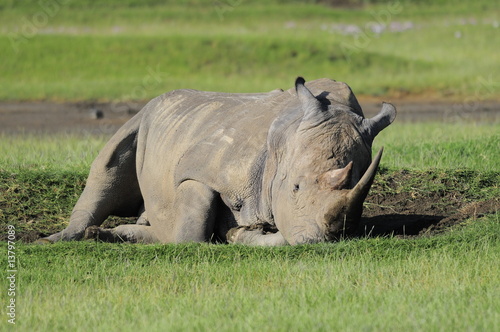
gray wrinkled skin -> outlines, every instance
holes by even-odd
[[[344,83],[323,79],[308,82],[306,87],[302,78],[298,78],[295,88],[255,94],[234,94],[185,90],[171,91],[152,100],[114,135],[93,162],[86,186],[73,211],[68,228],[45,239],[51,241],[96,238],[107,241],[124,241],[148,243],[159,242],[163,243],[217,240],[255,245],[276,245],[310,243],[338,240],[358,225],[363,203],[376,171],[381,153],[371,163],[371,145],[374,137],[394,120],[396,112],[392,105],[384,103],[381,112],[371,119],[365,119],[358,103],[349,87]],[[109,215],[138,216],[137,225],[120,225],[113,229],[98,228]]]

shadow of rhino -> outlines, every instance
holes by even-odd
[[[396,236],[413,236],[420,235],[432,226],[440,223],[446,216],[435,215],[415,214],[388,214],[371,217],[363,217],[355,233],[359,237],[368,237],[387,236],[391,235]]]

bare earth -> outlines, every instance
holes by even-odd
[[[498,212],[500,205],[500,198],[492,199],[482,202],[466,202],[459,193],[451,191],[438,197],[429,193],[416,195],[412,193],[401,194],[381,193],[373,187],[372,193],[368,196],[359,235],[377,235],[394,234],[400,236],[423,236],[439,233],[451,226],[462,223],[466,220],[478,218],[486,214]],[[67,103],[29,102],[1,102],[0,107],[0,133],[5,135],[44,134],[111,135],[144,106],[146,102],[114,103],[101,103],[89,102]],[[427,102],[406,100],[392,101],[398,110],[397,122],[496,123],[500,122],[500,102],[466,102],[462,103],[440,102]],[[362,99],[360,101],[366,117],[371,117],[379,111],[381,103]],[[26,234],[19,234],[20,238],[29,243],[44,235],[34,231]],[[125,222],[135,222],[131,218],[123,219],[111,218],[103,225],[109,227]],[[395,174],[395,183],[404,181],[405,173]],[[95,115],[102,112],[102,118]]]
[[[24,102],[0,102],[0,133],[11,134],[69,133],[76,134],[99,134],[110,135],[114,132],[144,106],[146,102],[110,103],[82,102],[72,103]],[[405,100],[391,100],[398,110],[397,122],[419,122],[426,121],[454,123],[459,122],[498,123],[500,119],[500,102],[495,101],[487,102],[429,102]],[[380,110],[381,102],[361,99],[360,103],[367,117],[373,116]],[[97,119],[91,115],[98,109],[103,113],[103,118]]]

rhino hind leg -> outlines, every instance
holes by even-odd
[[[69,224],[65,229],[42,240],[42,241],[53,242],[61,240],[81,240],[86,229],[91,226],[99,226],[111,215],[126,217],[138,216],[143,201],[136,173],[136,161],[137,135],[141,118],[138,114],[120,129],[108,142],[101,151],[93,163],[85,187],[72,212]]]
[[[90,226],[85,230],[84,239],[87,240],[97,240],[105,242],[110,242],[114,243],[118,242],[141,243],[145,244],[158,243],[159,241],[153,233],[152,228],[149,226],[131,224],[133,225],[121,225],[111,229],[104,229],[97,226]]]

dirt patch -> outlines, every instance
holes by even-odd
[[[407,209],[404,205],[406,194],[399,197],[389,197],[381,201],[379,205],[375,205],[368,200],[368,207],[366,209],[355,237],[395,236],[401,238],[413,238],[423,236],[432,236],[444,233],[452,227],[457,227],[471,220],[475,221],[488,214],[498,213],[500,209],[500,199],[491,199],[484,201],[461,204],[457,201],[441,209],[436,209],[431,198],[413,201],[415,206],[422,205],[422,209],[413,208]],[[20,232],[16,234],[17,239],[26,243],[33,242],[43,237],[51,235],[35,230]],[[102,228],[112,228],[122,224],[130,224],[135,223],[135,218],[125,218],[111,217],[103,223]],[[272,227],[264,231],[273,232],[276,230]],[[6,241],[6,236],[1,236],[0,241]]]
[[[395,195],[387,195],[380,199],[368,197],[360,226],[357,232],[357,236],[377,236],[394,235],[400,237],[431,236],[442,233],[451,227],[462,224],[468,220],[475,220],[489,214],[497,213],[500,209],[500,198],[495,198],[482,201],[466,203],[461,199],[457,198],[457,193],[452,192],[443,196],[432,194],[426,197],[414,198],[411,193],[402,193]]]
[[[39,134],[72,134],[111,135],[115,132],[144,106],[146,102],[114,103],[80,102],[76,103],[21,102],[2,102],[0,105],[0,132],[8,135]]]
[[[41,102],[0,102],[0,133],[9,134],[51,134],[58,133],[111,135],[142,108],[147,101],[120,103],[103,103],[88,101],[86,102],[63,103]],[[495,101],[470,103],[448,102],[429,102],[418,100],[400,99],[402,100],[390,100],[398,109],[398,122],[421,122],[425,121],[452,122],[496,123],[500,122],[500,102]],[[366,117],[371,117],[379,112],[381,105],[381,101],[375,101],[371,98],[359,99]]]
[[[402,170],[393,172],[382,172],[376,177],[365,203],[362,220],[357,232],[358,236],[376,236],[393,235],[403,237],[428,236],[441,233],[453,226],[462,224],[468,220],[476,220],[488,214],[498,213],[500,209],[500,197],[493,195],[484,195],[480,193],[488,191],[494,193],[498,191],[498,174],[484,174],[472,171],[413,171]]]
[[[354,235],[360,237],[394,236],[404,238],[411,238],[425,236],[431,236],[443,233],[466,222],[475,221],[488,214],[498,213],[500,209],[500,197],[472,200],[466,197],[458,184],[457,189],[442,191],[427,191],[423,188],[415,187],[413,191],[402,191],[398,185],[414,175],[403,171],[379,176],[373,184],[373,192],[367,197],[362,218],[358,229]],[[27,216],[23,216],[21,211],[18,223],[16,237],[23,242],[32,242],[64,228],[60,220],[69,220],[69,214],[65,213],[57,218],[59,226],[55,225],[48,226],[44,214]],[[121,224],[129,224],[137,222],[135,217],[125,218],[111,216],[103,223],[102,228],[113,228]],[[276,232],[275,228],[271,226],[263,229],[268,232]],[[6,241],[6,234],[0,234],[0,241]],[[387,176],[391,177],[392,182],[387,183]],[[41,211],[45,208],[41,206],[35,211]],[[67,213],[71,210],[71,206],[67,206]]]

